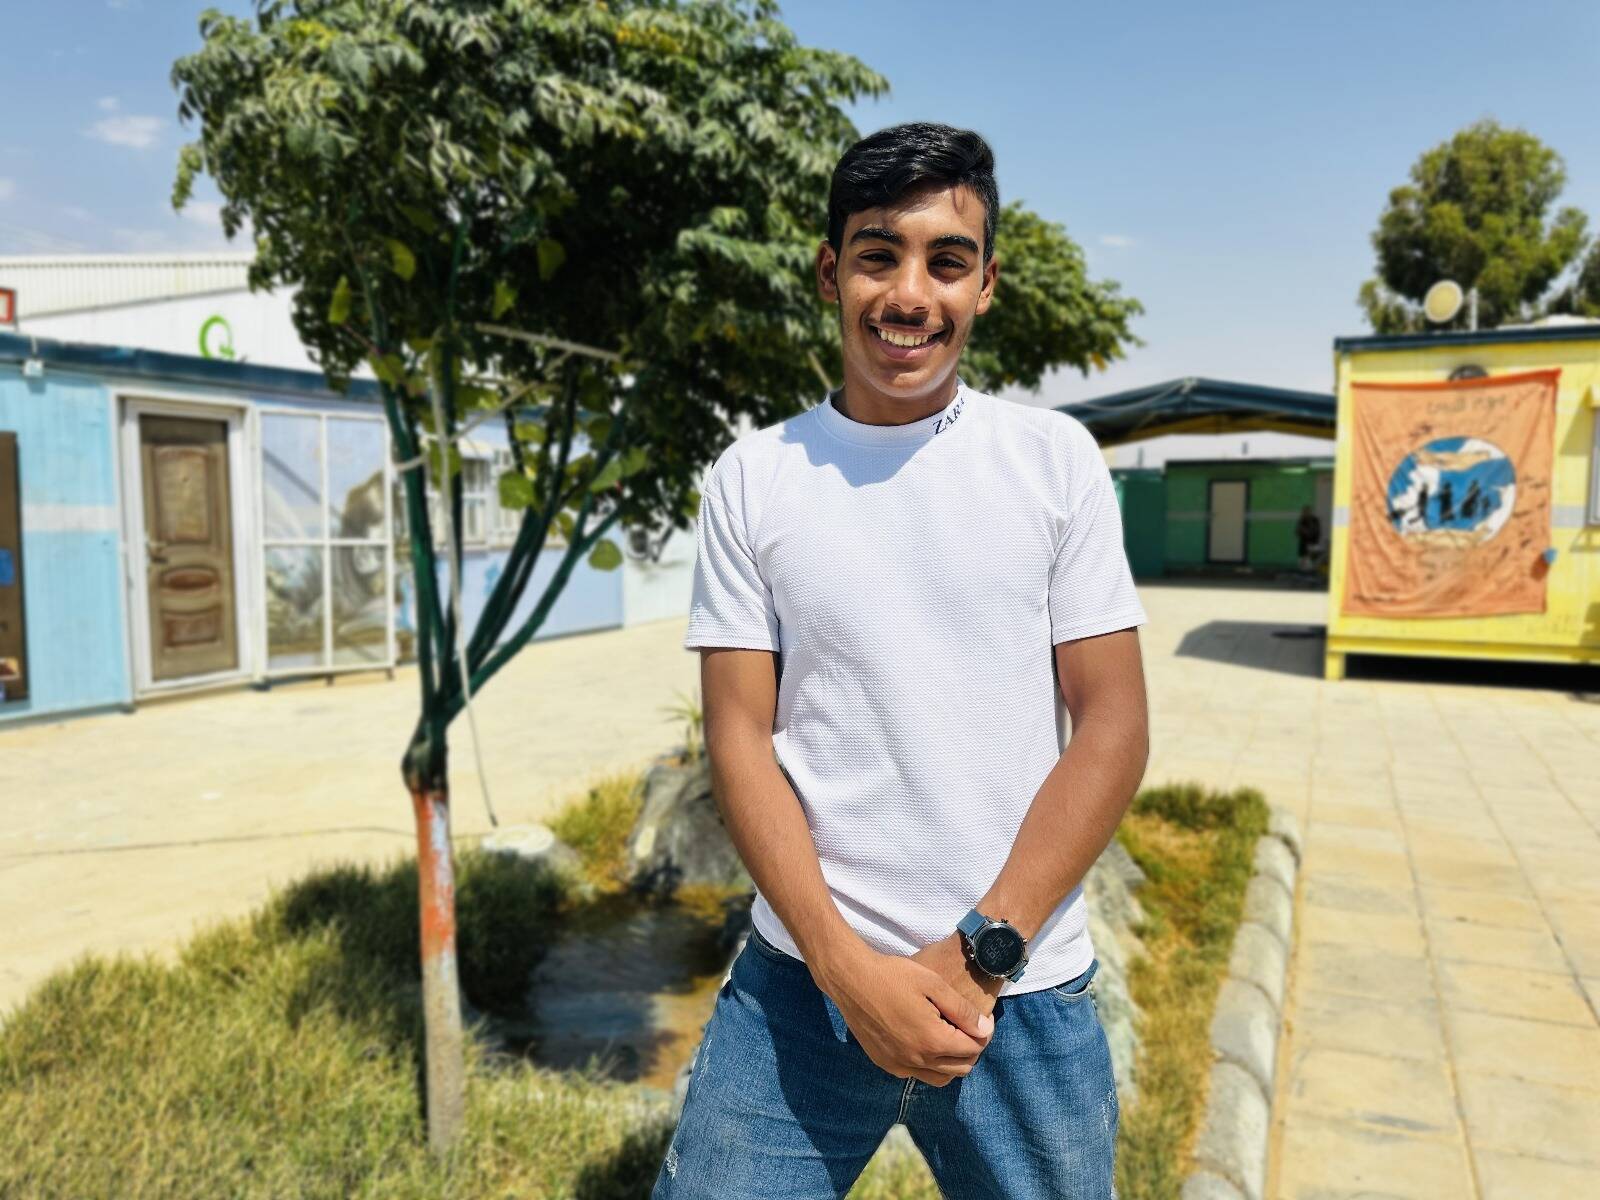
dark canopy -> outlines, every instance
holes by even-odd
[[[1173,433],[1228,433],[1265,430],[1329,438],[1334,437],[1336,404],[1334,395],[1193,377],[1189,377],[1059,406],[1059,410],[1076,417],[1086,425],[1103,447]]]

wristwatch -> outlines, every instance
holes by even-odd
[[[967,958],[983,973],[994,978],[1005,978],[1014,982],[1021,979],[1028,959],[1026,941],[1018,930],[1007,921],[986,916],[974,908],[959,923],[957,927]]]

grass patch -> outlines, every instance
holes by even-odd
[[[579,854],[589,881],[603,893],[619,893],[627,888],[626,855],[627,841],[642,808],[644,797],[643,774],[625,773],[606,777],[589,789],[584,798],[565,807],[549,824],[556,835]]]
[[[1139,932],[1150,954],[1132,967],[1129,989],[1141,1012],[1138,1103],[1122,1116],[1119,1132],[1118,1189],[1125,1200],[1177,1200],[1204,1106],[1211,1063],[1209,1025],[1241,915],[1257,840],[1267,831],[1269,809],[1261,793],[1249,787],[1221,793],[1192,783],[1141,790],[1117,835],[1149,879],[1138,895],[1147,920]]]
[[[646,1195],[671,1134],[669,1114],[637,1088],[490,1055],[480,1042],[468,1038],[468,1121],[463,1141],[449,1162],[436,1161],[425,1147],[416,863],[408,856],[381,866],[341,866],[319,872],[277,893],[249,917],[212,926],[186,943],[172,965],[153,956],[83,957],[36,988],[0,1032],[0,1196],[193,1198],[538,1196],[601,1200]],[[516,1011],[553,930],[622,900],[619,865],[639,793],[637,775],[604,779],[556,822],[603,895],[586,901],[569,877],[477,849],[456,852],[458,965],[467,1000],[485,1012]]]

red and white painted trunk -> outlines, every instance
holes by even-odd
[[[457,1143],[465,1123],[464,1045],[457,971],[455,898],[447,789],[412,791],[417,831],[422,982],[426,1048],[426,1108],[430,1150],[440,1155]]]

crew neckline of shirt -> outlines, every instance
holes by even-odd
[[[819,422],[826,431],[843,441],[869,447],[904,447],[925,443],[939,433],[952,427],[972,401],[973,392],[958,377],[956,393],[944,409],[907,424],[881,425],[859,422],[843,414],[833,402],[837,392],[831,392],[813,409]]]

